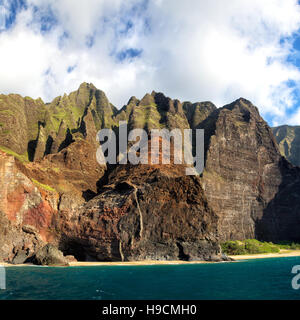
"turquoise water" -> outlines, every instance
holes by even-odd
[[[293,265],[300,265],[300,257],[291,257],[287,258],[274,258],[243,261],[232,263],[192,264],[184,265],[123,266],[70,267],[66,268],[36,267],[14,267],[6,268],[7,282],[7,290],[0,290],[0,299],[125,299],[300,299],[300,290],[292,290],[291,281],[294,276],[291,272]]]

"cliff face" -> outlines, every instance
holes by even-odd
[[[240,239],[253,238],[257,236],[256,224],[262,219],[264,209],[276,194],[283,178],[280,169],[281,156],[271,130],[259,114],[257,109],[248,101],[244,99],[239,99],[233,103],[217,110],[201,124],[206,134],[206,162],[203,177],[203,187],[210,204],[219,217],[219,228],[221,239]]]
[[[54,236],[51,231],[52,219],[56,213],[53,208],[57,207],[58,195],[54,192],[44,192],[39,190],[30,179],[18,170],[13,156],[9,156],[4,153],[0,152],[0,235],[0,259],[5,261],[21,263],[34,254],[35,251],[43,244],[53,240]]]
[[[211,102],[192,103],[173,100],[155,92],[146,95],[140,100],[134,97],[119,111],[109,102],[104,93],[91,84],[83,83],[77,91],[55,99],[49,104],[15,95],[0,96],[0,149],[6,152],[0,155],[0,210],[1,216],[0,237],[1,245],[0,260],[20,262],[32,257],[45,243],[51,243],[61,249],[65,255],[73,255],[80,260],[137,260],[150,259],[217,260],[224,259],[217,242],[228,239],[258,238],[264,240],[300,240],[299,224],[300,216],[299,208],[300,172],[283,158],[271,130],[252,103],[242,98],[218,110]],[[153,128],[201,128],[205,130],[205,168],[201,177],[185,176],[185,165],[131,165],[101,166],[96,162],[96,132],[102,128],[114,128],[117,133],[118,123],[122,120],[128,121],[128,128],[143,128],[148,131]],[[15,135],[8,129],[17,127]],[[19,113],[14,118],[11,111]]]
[[[79,259],[108,260],[108,261],[153,260],[221,260],[222,258],[217,240],[217,217],[209,207],[201,186],[199,178],[193,177],[167,175],[159,169],[146,168],[142,165],[135,168],[121,168],[111,173],[108,184],[102,189],[100,194],[77,210],[70,217],[61,219],[58,228],[62,230],[61,249],[68,254],[74,255]]]
[[[95,145],[95,134],[101,128],[110,128],[113,124],[112,118],[116,111],[115,107],[109,103],[109,102],[103,91],[96,89],[92,84],[82,83],[78,90],[66,95],[55,98],[51,103],[45,104],[41,99],[35,100],[30,98],[12,94],[7,96],[0,94],[0,146],[5,151],[17,153],[21,160],[30,161],[42,159],[45,155],[59,152],[76,140],[84,139]]]

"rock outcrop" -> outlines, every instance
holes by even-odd
[[[100,190],[100,194],[67,217],[60,217],[57,228],[62,231],[61,248],[67,254],[71,254],[80,260],[84,259],[115,261],[148,260],[223,260],[218,243],[217,232],[217,217],[210,208],[202,189],[199,177],[184,176],[183,172],[173,173],[149,166],[125,167],[115,169],[108,178],[108,184]]]
[[[0,152],[0,246],[0,260],[16,263],[23,263],[26,259],[31,257],[38,247],[48,241],[54,240],[51,230],[51,224],[52,218],[55,213],[52,206],[57,201],[56,194],[46,194],[39,190],[30,179],[17,169],[15,157]]]
[[[68,260],[66,257],[64,257],[63,253],[54,246],[50,244],[48,244],[43,247],[38,249],[32,259],[33,262],[38,265],[59,266],[67,266],[69,265]]]

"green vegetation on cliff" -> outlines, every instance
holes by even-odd
[[[0,146],[7,149],[9,153],[24,161],[32,161],[42,159],[44,155],[51,153],[55,153],[66,147],[76,139],[87,138],[90,131],[89,141],[95,141],[96,129],[109,128],[114,125],[114,117],[117,112],[116,108],[110,103],[104,93],[91,84],[86,83],[82,83],[78,90],[56,98],[50,103],[44,103],[40,98],[35,100],[29,97],[23,97],[16,94],[4,95],[0,95]]]
[[[34,179],[32,179],[32,182],[39,188],[41,188],[47,191],[53,192],[57,191],[55,189],[47,185],[41,183]]]
[[[221,244],[222,251],[226,254],[231,255],[240,255],[253,254],[274,253],[278,253],[281,249],[290,250],[300,250],[300,245],[293,242],[282,242],[278,243],[266,242],[262,242],[255,239],[247,239],[242,241],[238,240],[230,240],[225,242]]]
[[[274,135],[279,147],[280,153],[288,159],[291,163],[295,165],[300,166],[300,126],[292,126],[285,125],[281,126],[272,128],[273,132]]]
[[[27,151],[25,154],[21,155],[20,155],[6,147],[2,146],[0,146],[0,150],[8,154],[13,156],[21,162],[23,163],[24,162],[28,162],[28,156]]]
[[[0,146],[9,149],[9,153],[24,161],[32,161],[41,160],[45,155],[57,153],[75,141],[84,139],[95,145],[95,139],[97,131],[103,128],[117,128],[120,120],[128,121],[128,128],[142,128],[146,130],[167,128],[172,129],[176,128],[185,129],[198,126],[216,107],[210,102],[197,103],[193,104],[189,102],[183,104],[178,100],[172,100],[161,93],[153,92],[144,96],[142,100],[132,97],[127,104],[120,110],[116,109],[109,101],[104,92],[96,88],[93,84],[84,82],[76,91],[56,97],[49,103],[45,103],[40,99],[34,99],[15,94],[5,95],[0,95]]]

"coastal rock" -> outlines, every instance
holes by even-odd
[[[21,250],[17,252],[12,261],[13,264],[21,264],[25,263],[28,258],[28,252],[24,250]]]
[[[49,239],[53,238],[50,229],[52,216],[55,212],[46,198],[46,195],[40,192],[40,191],[29,178],[24,175],[17,167],[15,158],[0,151],[0,261],[13,262],[24,260],[24,256],[23,252],[26,252],[26,258],[33,255],[37,247]]]
[[[65,254],[73,254],[79,260],[121,261],[144,260],[222,260],[220,249],[217,237],[217,217],[208,205],[198,177],[183,176],[181,172],[177,172],[179,176],[171,175],[169,170],[165,173],[159,169],[154,169],[150,166],[136,166],[130,167],[124,166],[112,172],[108,179],[108,184],[101,189],[100,194],[80,208],[68,219],[60,219],[57,228],[63,232],[60,247]]]
[[[56,266],[68,266],[68,260],[58,248],[51,244],[48,244],[43,247],[37,250],[33,259],[34,263],[39,265]]]
[[[77,262],[77,260],[73,255],[69,255],[65,257],[68,262],[68,263]]]

